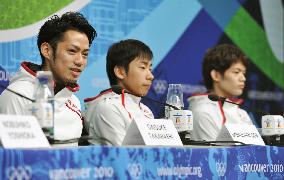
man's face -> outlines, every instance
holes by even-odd
[[[81,73],[84,69],[87,63],[87,59],[89,51],[89,41],[87,36],[83,33],[77,31],[71,30],[67,30],[64,34],[62,41],[58,42],[57,47],[54,58],[50,60],[50,70],[52,71],[55,81],[63,84],[76,83]]]
[[[119,84],[122,87],[136,95],[141,96],[143,96],[147,94],[153,81],[154,77],[151,71],[152,69],[152,61],[147,59],[136,58],[136,59],[132,61],[129,65],[129,66],[127,74],[124,69],[125,68],[119,67],[123,70],[121,78],[118,78]]]
[[[241,62],[237,62],[233,64],[232,64],[229,69],[226,70],[223,75],[221,73],[217,72],[218,73],[217,77],[219,78],[215,79],[214,93],[216,93],[216,95],[223,97],[227,97],[238,96],[242,94],[245,86],[246,77],[245,76],[246,72],[246,68]]]

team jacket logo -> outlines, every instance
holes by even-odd
[[[82,117],[80,109],[70,100],[68,100],[65,104],[69,109],[78,114],[81,119],[82,119]]]

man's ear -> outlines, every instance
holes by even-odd
[[[126,76],[126,72],[124,68],[125,67],[119,66],[115,66],[114,68],[114,72],[117,78],[121,80],[125,78]]]
[[[213,81],[214,82],[219,82],[220,81],[222,76],[221,77],[221,73],[213,69],[214,70],[211,70],[210,74]]]
[[[50,45],[48,44],[50,43],[45,42],[41,44],[40,49],[42,54],[46,60],[48,60],[52,59],[53,53],[53,51]]]

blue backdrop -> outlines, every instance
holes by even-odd
[[[133,38],[139,39],[150,46],[154,54],[154,71],[155,79],[148,96],[165,102],[168,84],[173,83],[183,83],[184,100],[185,108],[188,106],[187,99],[192,93],[205,92],[206,90],[202,83],[201,68],[201,62],[204,54],[207,49],[219,43],[231,43],[240,47],[247,55],[251,61],[250,67],[248,71],[247,84],[244,95],[245,101],[244,108],[250,111],[257,123],[262,115],[255,113],[258,108],[273,114],[283,114],[284,105],[283,100],[284,77],[283,68],[283,1],[275,0],[270,2],[258,0],[249,1],[245,0],[224,0],[214,1],[198,0],[194,1],[182,0],[175,1],[157,0],[80,0],[75,0],[58,9],[35,22],[18,27],[4,28],[0,29],[0,84],[7,86],[9,79],[18,69],[20,63],[24,60],[41,63],[36,44],[36,36],[38,29],[44,20],[53,14],[59,14],[69,11],[80,11],[94,26],[98,32],[98,36],[91,48],[91,52],[88,61],[88,65],[81,77],[79,83],[81,88],[77,95],[83,103],[84,98],[92,97],[109,86],[105,70],[105,56],[108,48],[112,43],[122,39]],[[164,116],[164,108],[151,102],[143,101],[152,109],[157,119]],[[37,11],[31,11],[35,16],[37,15]],[[4,89],[0,87],[0,92]],[[38,3],[34,0],[33,4]]]

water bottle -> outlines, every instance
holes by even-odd
[[[168,90],[166,103],[167,103],[176,107],[180,109],[183,109],[184,106],[183,99],[182,85],[180,84],[169,84]],[[168,106],[165,106],[165,118],[168,119],[169,119],[170,115],[170,111],[174,109]]]
[[[48,139],[54,139],[54,99],[53,82],[52,73],[49,71],[38,71],[36,75],[38,83],[38,85],[36,88],[34,96],[35,100],[35,102],[28,106],[28,108],[29,114],[34,115],[37,119],[44,133]]]
[[[179,113],[178,111],[179,116],[182,115],[180,118],[175,118],[173,117],[173,113],[178,113],[175,111],[173,111],[174,109],[168,106],[165,106],[165,118],[167,119],[171,119],[174,123],[175,127],[176,127],[181,140],[183,144],[190,144],[190,128],[192,129],[193,124],[192,119],[192,113],[188,110],[184,111],[183,109],[184,107],[183,98],[182,85],[180,84],[169,84],[167,96],[167,103],[176,107],[180,109]],[[171,113],[172,111],[172,117],[171,115],[170,111]],[[189,119],[191,120],[189,123]]]

